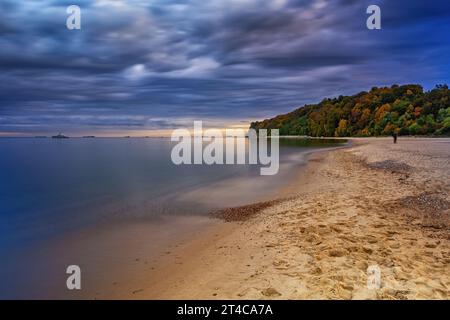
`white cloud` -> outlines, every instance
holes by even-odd
[[[280,9],[282,8],[287,4],[288,0],[273,0],[271,5],[273,9]]]
[[[209,57],[198,57],[190,60],[190,66],[184,69],[177,70],[165,73],[166,75],[176,77],[184,78],[184,77],[188,78],[190,77],[194,78],[208,76],[218,68],[219,68],[220,64],[213,59]]]
[[[146,76],[148,73],[148,72],[144,64],[136,64],[126,69],[124,72],[125,77],[131,80],[139,80]]]

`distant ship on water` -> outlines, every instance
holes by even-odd
[[[60,133],[58,135],[52,136],[52,138],[57,139],[65,139],[70,138]]]

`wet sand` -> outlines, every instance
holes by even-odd
[[[227,222],[213,227],[171,253],[172,264],[153,269],[139,285],[140,292],[121,291],[121,297],[144,299],[360,299],[448,299],[450,295],[450,245],[449,209],[450,173],[450,139],[419,139],[407,138],[394,145],[390,139],[355,139],[352,148],[312,154],[305,169],[299,172],[296,197],[267,205],[247,206],[217,213]],[[367,289],[367,267],[377,265],[381,271],[381,288]],[[241,209],[245,218],[239,215]]]
[[[82,262],[83,278],[83,291],[66,291],[64,284],[66,275],[61,271],[57,287],[52,288],[46,298],[128,299],[447,299],[450,295],[450,229],[449,218],[450,164],[450,139],[400,139],[395,146],[390,139],[354,139],[351,148],[317,152],[309,155],[307,165],[299,168],[293,183],[288,183],[279,193],[279,199],[212,212],[210,217],[178,217],[179,228],[139,222],[107,228],[87,230],[82,237],[78,233],[69,241],[65,238],[63,247],[57,243],[45,249],[61,256],[58,270],[75,258]],[[381,271],[381,288],[367,289],[367,267],[377,265]],[[48,251],[35,254],[44,258]]]

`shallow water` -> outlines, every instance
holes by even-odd
[[[318,148],[334,147],[345,141],[280,139],[280,170],[276,176],[260,176],[260,165],[174,165],[170,159],[171,149],[176,143],[164,138],[135,138],[125,139],[107,138],[85,139],[77,138],[60,140],[31,138],[0,139],[0,243],[0,259],[9,260],[10,269],[15,270],[14,259],[21,256],[21,248],[28,248],[58,236],[97,224],[114,221],[155,220],[162,215],[167,219],[171,215],[200,215],[219,208],[246,204],[267,198],[291,178],[292,168],[302,164],[306,153]]]
[[[188,203],[177,203],[176,198],[181,194],[232,178],[254,178],[261,184],[239,194],[242,201],[254,201],[255,189],[260,197],[265,193],[264,188],[275,187],[286,178],[284,168],[287,164],[300,161],[300,157],[294,157],[315,147],[335,146],[329,141],[283,139],[281,145],[281,171],[275,176],[263,177],[259,175],[259,165],[174,165],[170,158],[170,152],[175,143],[167,139],[114,139],[110,138],[57,140],[51,139],[18,139],[0,139],[0,204],[0,242],[3,247],[21,242],[51,235],[72,228],[76,228],[106,218],[150,217],[156,214],[170,214],[190,211],[197,213],[204,212],[212,208],[200,208],[198,203],[190,203],[195,206],[191,209]]]

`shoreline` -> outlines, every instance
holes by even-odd
[[[166,268],[173,263],[170,252],[176,248],[192,242],[201,234],[223,229],[223,220],[214,217],[214,211],[227,209],[226,203],[251,207],[263,201],[273,201],[285,193],[284,189],[292,184],[294,179],[291,174],[305,168],[307,154],[327,150],[322,148],[314,151],[302,151],[292,159],[282,165],[282,175],[273,183],[270,176],[262,181],[253,177],[231,177],[215,183],[210,187],[201,186],[174,199],[181,202],[195,203],[212,207],[208,212],[193,214],[180,213],[142,218],[115,219],[111,221],[102,220],[92,225],[73,229],[34,244],[25,245],[19,252],[10,254],[10,263],[5,264],[2,277],[6,279],[5,287],[17,288],[13,291],[4,290],[7,297],[42,299],[69,299],[84,298],[88,299],[121,298],[129,292],[135,292],[134,286],[139,286],[138,278],[145,277],[147,273],[162,266]],[[83,272],[84,289],[80,292],[66,290],[65,285],[66,275],[63,271],[71,264],[79,265]],[[247,188],[251,188],[259,180],[257,191],[248,192]],[[17,281],[16,273],[22,274],[22,278]],[[243,198],[243,191],[248,197]],[[207,199],[202,198],[207,193]]]
[[[153,277],[162,279],[147,286],[142,283],[143,290],[124,298],[143,299],[448,299],[450,295],[449,245],[450,235],[448,220],[448,174],[448,158],[450,151],[446,144],[442,150],[440,143],[450,144],[450,139],[442,139],[433,143],[422,144],[423,140],[403,139],[396,146],[388,139],[361,139],[349,148],[318,153],[311,156],[304,170],[300,170],[299,194],[293,198],[259,208],[243,207],[253,213],[242,221],[227,222],[194,240],[177,253],[183,264],[178,267],[155,272]],[[367,267],[377,265],[381,270],[381,288],[367,289]],[[239,216],[239,208],[231,209],[231,217]],[[426,216],[434,214],[434,223]]]
[[[450,144],[450,139],[441,139],[421,144],[426,150],[420,154],[421,139],[400,139],[397,145],[392,144],[391,138],[353,139],[351,145],[314,151],[306,155],[305,163],[291,168],[295,172],[289,182],[281,188],[269,200],[215,211],[209,216],[176,218],[179,228],[173,228],[173,224],[147,224],[141,221],[86,230],[81,234],[69,235],[69,240],[34,253],[37,260],[50,252],[61,257],[57,264],[59,273],[54,277],[54,267],[47,270],[54,283],[65,283],[66,276],[59,269],[80,257],[85,287],[80,292],[68,291],[60,286],[50,286],[47,294],[37,293],[37,298],[78,299],[418,299],[425,298],[444,299],[450,297],[449,246],[450,235],[448,217],[449,166],[450,147],[440,148],[440,143]],[[374,264],[379,265],[382,273],[382,287],[378,290],[366,290],[366,268]],[[164,247],[155,249],[159,234],[163,236]],[[428,217],[420,212],[434,206]],[[415,168],[421,161],[429,171]],[[427,188],[423,185],[433,179],[438,179]],[[418,158],[405,157],[408,154],[419,154]]]
[[[85,231],[83,238],[90,240],[78,242],[80,236],[77,231],[69,240],[64,236],[64,242],[72,243],[70,251],[77,252],[71,256],[85,257],[81,260],[87,261],[88,266],[93,255],[82,253],[84,247],[90,247],[90,241],[98,244],[114,242],[119,250],[114,253],[116,262],[107,257],[103,259],[102,264],[112,265],[103,274],[97,271],[98,267],[95,264],[88,269],[95,270],[88,275],[87,282],[99,284],[95,287],[90,285],[84,292],[75,293],[64,290],[55,290],[57,297],[72,298],[101,299],[141,299],[140,295],[147,291],[140,283],[147,282],[149,287],[157,286],[160,279],[171,278],[185,262],[208,246],[210,241],[216,241],[236,229],[234,223],[224,223],[224,219],[218,213],[237,209],[238,214],[242,215],[242,208],[257,213],[263,208],[284,201],[287,196],[294,196],[296,192],[298,176],[301,172],[307,171],[310,156],[317,153],[324,153],[334,150],[349,147],[345,145],[331,148],[320,148],[316,150],[302,151],[296,159],[285,165],[284,176],[289,179],[272,191],[267,192],[256,201],[247,201],[243,198],[238,200],[236,191],[231,192],[231,198],[229,192],[230,187],[240,182],[246,187],[254,178],[243,182],[241,178],[232,178],[222,181],[215,186],[213,195],[203,187],[192,191],[190,195],[182,200],[193,200],[197,194],[207,194],[220,203],[232,202],[237,203],[240,207],[225,207],[214,209],[206,215],[192,216],[181,216],[175,215],[167,217],[164,232],[169,239],[163,242],[159,242],[159,247],[146,245],[147,242],[154,242],[153,236],[144,235],[145,230],[155,234],[160,234],[161,230],[156,230],[153,223],[146,224],[140,220],[135,223],[119,223],[113,226],[91,228]],[[118,243],[116,233],[133,234],[138,234],[139,241],[132,242],[128,239],[122,237],[122,243]],[[123,254],[124,247],[128,248],[130,254]],[[220,194],[226,194],[226,199],[219,199]],[[113,249],[109,248],[101,251],[106,252]],[[105,246],[96,244],[96,248]],[[186,252],[191,252],[187,258]],[[182,232],[181,236],[178,231]]]

